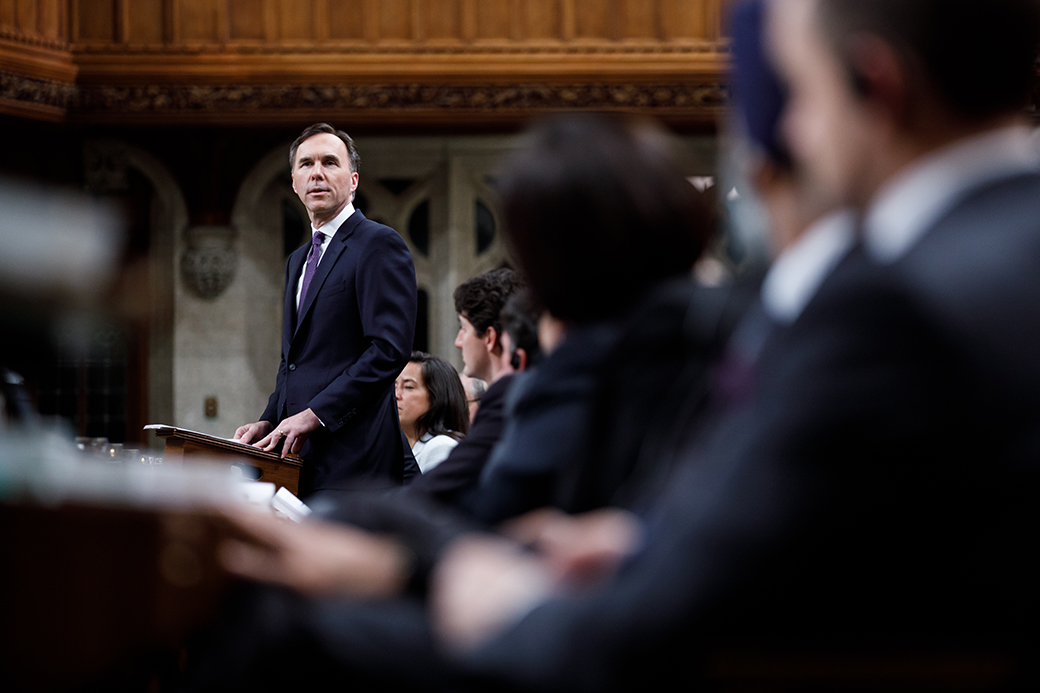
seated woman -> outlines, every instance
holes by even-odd
[[[401,428],[405,434],[420,470],[425,473],[440,464],[468,431],[469,419],[465,393],[458,375],[454,368],[444,360],[424,352],[415,351],[395,383],[396,395]]]

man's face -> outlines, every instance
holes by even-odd
[[[491,357],[487,343],[488,333],[480,333],[469,321],[464,315],[459,315],[460,328],[455,341],[454,345],[462,350],[463,366],[463,373],[468,376],[481,379],[490,382],[490,361]]]
[[[862,98],[854,93],[848,71],[829,47],[817,26],[816,7],[818,0],[773,0],[767,32],[778,71],[788,86],[788,99],[781,126],[784,137],[799,169],[821,203],[830,206],[862,203],[865,192],[863,188],[872,151],[868,129],[869,123]]]
[[[308,210],[312,223],[318,221],[324,223],[335,217],[350,201],[358,183],[358,174],[351,171],[348,153],[344,142],[337,136],[327,133],[320,133],[307,139],[298,147],[292,173],[292,187]]]

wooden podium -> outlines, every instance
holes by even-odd
[[[277,452],[266,452],[250,445],[172,426],[152,424],[144,428],[165,439],[164,463],[178,463],[188,459],[226,464],[260,471],[257,480],[276,484],[276,488],[285,487],[294,495],[298,496],[300,471],[304,462],[299,455],[289,454],[283,460]]]

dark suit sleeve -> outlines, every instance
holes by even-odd
[[[416,279],[411,255],[402,239],[394,231],[380,226],[370,242],[363,246],[356,276],[356,287],[362,331],[368,347],[357,361],[310,401],[309,406],[330,432],[335,432],[359,409],[367,406],[389,388],[406,363],[413,343],[417,300]]]
[[[279,399],[284,387],[286,368],[286,364],[284,348],[284,337],[281,341],[283,345],[279,366],[276,379],[276,386],[263,413],[258,420],[261,421],[267,421],[277,426],[281,419],[278,409]],[[286,291],[290,291],[290,269],[292,262],[292,256],[286,262],[286,277],[285,281]],[[283,322],[290,319],[290,316],[283,316]],[[283,333],[285,328],[283,324]]]
[[[277,374],[275,391],[271,394],[268,403],[263,413],[258,420],[261,421],[267,421],[276,426],[280,421],[278,413],[278,403],[280,395],[284,382],[286,365],[284,355],[283,355],[280,362]]]

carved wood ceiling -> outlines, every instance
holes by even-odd
[[[471,124],[517,121],[546,110],[582,108],[652,112],[677,123],[711,123],[725,100],[726,41],[720,26],[726,0],[0,0],[0,112],[38,118],[84,122],[295,123],[322,117],[384,123],[436,122]]]

